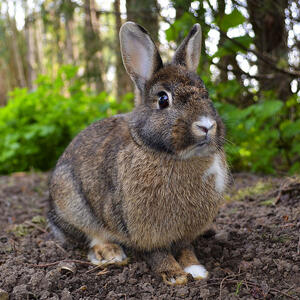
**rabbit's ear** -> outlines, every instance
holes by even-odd
[[[143,91],[145,82],[150,79],[155,72],[162,67],[162,61],[157,49],[154,43],[148,33],[144,28],[137,24],[133,22],[127,22],[120,28],[120,40],[121,50],[123,62],[127,72],[139,90]]]
[[[177,65],[182,65],[188,68],[188,70],[193,71],[191,72],[196,72],[199,63],[201,51],[201,43],[202,37],[201,28],[200,24],[196,23],[192,28],[187,36],[182,42],[176,51],[172,62]]]

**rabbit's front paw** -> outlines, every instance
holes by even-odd
[[[124,265],[128,263],[128,259],[126,255],[122,249],[118,244],[112,243],[100,243],[93,246],[92,246],[89,252],[88,257],[88,258],[93,264],[98,265],[103,265],[103,266],[111,264],[122,265]]]
[[[182,285],[187,283],[188,279],[187,275],[185,272],[179,271],[172,271],[168,272],[163,272],[161,275],[163,279],[164,282],[169,285]]]

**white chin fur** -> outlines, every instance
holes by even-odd
[[[192,278],[207,278],[208,274],[207,270],[201,265],[191,265],[185,268],[184,269],[185,272],[190,274],[194,277]]]

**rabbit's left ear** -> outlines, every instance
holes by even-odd
[[[196,23],[192,28],[187,36],[182,42],[176,51],[173,58],[172,62],[177,65],[182,65],[186,67],[189,71],[196,72],[199,63],[201,51],[201,43],[202,37],[201,28],[200,24]]]

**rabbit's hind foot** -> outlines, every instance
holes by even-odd
[[[178,258],[178,261],[181,266],[185,272],[191,274],[194,279],[194,280],[198,280],[205,279],[208,277],[208,272],[205,268],[205,267],[200,264],[194,252],[194,251],[193,247],[189,246],[191,247],[183,248],[180,252],[180,254]]]
[[[113,243],[107,242],[101,243],[99,242],[91,246],[88,256],[88,258],[93,264],[98,265],[105,266],[114,264],[115,265],[125,265],[128,263],[128,259],[126,255],[120,245]]]
[[[188,278],[186,273],[182,271],[176,270],[178,271],[169,272],[165,272],[161,273],[162,278],[165,283],[169,285],[183,285],[187,283],[188,282]]]

